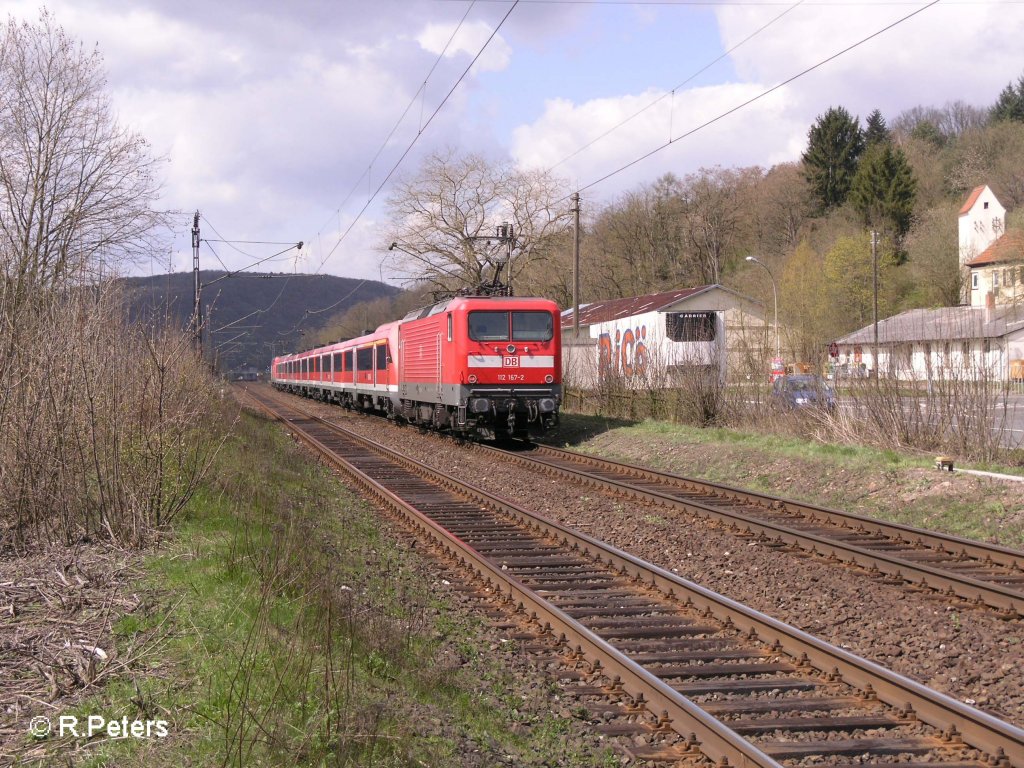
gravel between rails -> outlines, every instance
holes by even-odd
[[[610,543],[686,578],[1015,724],[1024,728],[1024,621],[1003,621],[985,611],[948,606],[941,598],[871,581],[858,572],[801,555],[774,550],[731,534],[713,524],[641,502],[628,502],[567,481],[540,476],[510,463],[499,466],[482,454],[409,426],[399,427],[380,418],[349,413],[336,407],[305,401],[311,410],[350,429],[487,490]]]

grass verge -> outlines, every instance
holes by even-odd
[[[932,457],[862,446],[827,444],[803,439],[731,429],[693,427],[659,421],[625,422],[584,415],[564,414],[558,429],[547,436],[548,442],[614,459],[719,483],[775,494],[879,518],[1018,548],[1024,546],[1024,494],[1019,483],[935,471]],[[986,470],[1019,474],[1019,468],[987,465]]]
[[[146,670],[117,679],[64,714],[85,723],[98,712],[108,721],[164,721],[164,738],[55,737],[50,755],[62,763],[86,766],[246,766],[279,765],[349,766],[613,765],[618,760],[584,742],[571,718],[542,712],[549,692],[543,684],[524,685],[490,650],[482,622],[440,596],[440,583],[417,556],[383,534],[373,511],[266,421],[244,414],[212,477],[197,495],[169,543],[147,560],[143,592],[149,597],[147,607],[121,618],[114,627],[119,646],[157,637]]]

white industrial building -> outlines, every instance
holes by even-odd
[[[580,306],[578,335],[573,331],[573,309],[562,312],[563,366],[567,385],[590,390],[611,378],[637,388],[668,386],[685,373],[698,369],[725,377],[731,368],[742,367],[761,371],[766,370],[764,359],[769,330],[760,303],[719,285],[708,285],[640,296],[593,302]]]

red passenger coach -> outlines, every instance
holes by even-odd
[[[539,432],[556,423],[561,394],[560,314],[556,303],[541,299],[501,297],[459,297],[411,312],[400,321],[381,326],[372,334],[305,352],[274,358],[271,381],[277,388],[355,408],[380,411],[395,419],[488,439]]]

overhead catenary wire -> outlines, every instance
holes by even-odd
[[[416,91],[367,166],[363,173],[356,181],[349,192],[337,208],[318,230],[318,235],[335,217],[340,215],[341,211],[355,192],[360,188],[362,180],[370,174],[372,167],[388,144],[421,94],[425,94],[426,86],[431,76],[445,55],[477,1],[473,0],[470,4],[425,76],[422,85]],[[418,132],[422,132],[423,128],[421,123]],[[420,119],[422,124],[422,111]]]
[[[426,129],[436,117],[485,51],[521,0],[513,0],[512,4],[470,62],[435,109],[421,126],[411,141],[346,229],[340,235],[330,250],[321,260],[313,275],[318,274],[328,260],[342,243],[412,150]],[[309,316],[321,314],[337,307],[368,281],[364,279],[344,297],[330,306],[315,310],[306,310],[302,318],[290,331],[277,333],[282,336],[294,333]]]
[[[592,146],[599,141],[625,125],[670,96],[675,97],[675,92],[691,82],[716,64],[724,59],[755,37],[799,6],[803,4],[808,0],[797,0],[782,12],[755,30],[729,49],[692,74],[669,91],[654,99],[644,106],[597,136],[547,169],[549,173]]]
[[[608,173],[580,187],[577,191],[580,192],[592,188],[656,154],[680,140],[689,137],[769,95],[774,92],[871,40],[879,36],[914,17],[937,4],[940,0],[931,1],[882,28],[769,88],[676,137],[671,137],[664,143]],[[563,202],[571,197],[567,194],[557,202]]]
[[[442,100],[434,110],[378,186],[338,239],[327,255],[323,257],[315,273],[318,273],[325,263],[346,238],[401,164],[412,150],[425,130],[439,113],[482,55],[521,0],[514,0],[511,6],[488,37],[472,60],[449,90]]]

